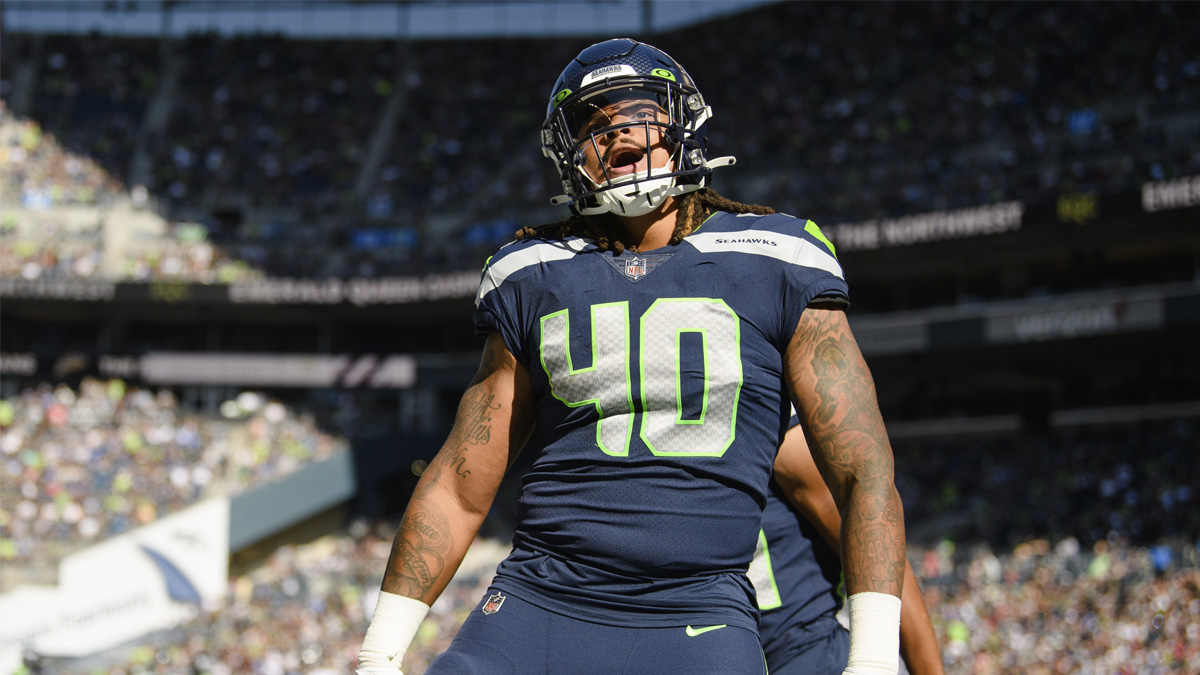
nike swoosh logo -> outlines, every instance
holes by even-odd
[[[726,627],[725,623],[720,625],[716,625],[698,628],[693,628],[691,625],[687,626],[685,631],[688,637],[695,637],[705,633]]]

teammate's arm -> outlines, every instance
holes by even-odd
[[[449,437],[419,480],[397,531],[383,579],[380,601],[359,653],[359,673],[398,673],[403,656],[430,605],[437,599],[455,573],[490,508],[502,478],[524,444],[533,426],[533,397],[528,372],[515,359],[496,332],[488,335],[480,365],[460,402]]]
[[[775,478],[788,500],[808,521],[814,525],[824,541],[835,551],[840,551],[841,531],[841,519],[831,493],[818,472],[801,428],[797,426],[788,431],[775,461]],[[911,675],[942,675],[944,671],[940,648],[918,582],[910,565],[906,560],[900,628],[900,653]]]
[[[900,603],[906,559],[903,508],[894,484],[893,456],[878,406],[874,383],[840,306],[815,304],[805,308],[786,352],[787,381],[817,468],[831,491],[841,517],[841,554],[851,616],[851,637],[849,673],[895,673],[898,668]]]

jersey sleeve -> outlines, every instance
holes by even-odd
[[[823,234],[813,220],[804,221],[803,230],[798,235],[800,243],[786,268],[786,280],[784,290],[784,327],[788,342],[799,322],[802,311],[815,301],[832,302],[849,307],[849,288],[833,244]]]
[[[489,259],[488,263],[484,268],[476,298],[476,308],[473,315],[475,330],[478,335],[485,336],[490,333],[498,333],[511,353],[525,367],[529,367],[528,358],[523,347],[526,343],[516,309],[519,305],[519,287],[500,278],[493,266],[493,260]]]
[[[478,334],[499,333],[510,351],[522,365],[528,368],[536,362],[537,308],[546,298],[547,268],[573,258],[588,245],[590,240],[575,237],[562,240],[524,239],[504,245],[485,265],[476,297],[475,327]]]

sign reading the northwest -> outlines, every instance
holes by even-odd
[[[1020,229],[1025,206],[1022,202],[1014,201],[962,209],[909,215],[896,218],[874,220],[834,225],[822,228],[841,251],[868,250],[1003,233]]]

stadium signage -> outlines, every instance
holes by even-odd
[[[1132,299],[1123,299],[1094,303],[1083,302],[1072,305],[1057,304],[1040,310],[1023,310],[991,313],[985,321],[985,338],[988,343],[1037,342],[1049,340],[1070,339],[1130,331],[1162,328],[1165,323],[1164,301],[1160,295]]]
[[[272,304],[328,305],[349,302],[360,307],[381,304],[403,304],[425,301],[472,297],[477,289],[480,275],[472,270],[451,273],[431,274],[421,277],[361,278],[315,280],[283,278],[231,284],[229,288],[229,300],[236,304]]]
[[[1200,175],[1170,180],[1152,182],[1142,185],[1142,207],[1147,212],[1154,212],[1200,206]]]
[[[191,285],[184,282],[160,282],[152,282],[149,287],[149,295],[151,299],[171,303],[187,302],[190,298],[190,291]]]
[[[5,278],[0,280],[0,296],[15,298],[85,301],[111,301],[115,295],[117,284],[113,282],[106,282],[75,280],[23,279]]]
[[[407,355],[366,355],[355,357],[347,355],[229,353],[218,354],[198,352],[151,352],[141,357],[138,369],[143,380],[152,383],[176,385],[238,385],[242,386],[407,388],[415,385],[417,374],[415,357]]]
[[[1119,308],[1115,305],[1085,308],[1038,314],[1032,314],[1016,317],[1013,324],[1018,341],[1033,341],[1054,338],[1069,338],[1116,332],[1119,326]]]
[[[478,272],[472,271],[441,274],[431,274],[421,278],[405,277],[375,279],[355,278],[348,281],[347,288],[347,300],[359,307],[377,304],[400,304],[421,301],[473,297],[478,288],[480,276]]]
[[[334,304],[342,302],[345,296],[343,287],[344,283],[341,279],[313,280],[282,278],[243,283],[234,283],[229,286],[229,298],[232,303],[261,304]]]
[[[38,363],[37,357],[31,353],[0,353],[0,374],[9,375],[21,375],[28,376],[37,373]]]
[[[1083,225],[1100,217],[1100,199],[1095,193],[1073,193],[1061,195],[1057,201],[1057,213],[1059,222],[1072,222],[1079,225]]]
[[[20,621],[0,621],[0,657],[28,648],[50,657],[76,658],[98,653],[150,633],[175,626],[205,605],[218,602],[226,596],[228,580],[230,502],[225,496],[199,503],[132,531],[115,536],[65,557],[60,563],[57,586],[20,586],[0,596],[0,617],[20,617]]]
[[[891,219],[872,220],[835,225],[823,229],[842,251],[867,250],[1002,233],[1020,229],[1025,208],[1021,201],[1008,202],[956,210],[915,214]]]

